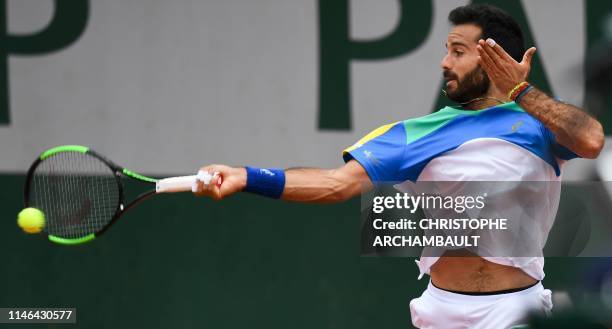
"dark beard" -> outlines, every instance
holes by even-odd
[[[484,96],[488,92],[490,85],[490,81],[487,75],[480,66],[466,74],[464,78],[457,82],[457,88],[453,92],[447,91],[448,98],[458,103],[465,103]]]

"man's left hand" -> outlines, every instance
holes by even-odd
[[[483,40],[479,40],[477,48],[480,56],[479,61],[481,65],[487,74],[492,84],[497,87],[499,91],[503,92],[507,95],[512,89],[520,83],[527,80],[531,67],[531,61],[536,51],[535,47],[529,48],[525,53],[520,63],[515,60],[498,44],[492,39]]]

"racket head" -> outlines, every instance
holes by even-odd
[[[43,231],[52,242],[69,245],[79,244],[90,241],[104,232],[120,215],[123,208],[124,193],[120,175],[123,169],[86,147],[77,145],[64,145],[47,150],[38,157],[29,168],[24,189],[24,199],[25,207],[34,207],[40,209],[45,215],[46,223]]]

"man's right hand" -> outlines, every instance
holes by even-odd
[[[197,181],[197,188],[194,194],[198,196],[208,196],[215,200],[220,200],[244,189],[246,185],[247,179],[246,169],[242,167],[235,168],[224,165],[213,164],[201,168],[200,171],[206,172],[214,176],[209,185],[201,181]]]

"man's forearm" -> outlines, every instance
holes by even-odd
[[[572,105],[560,102],[553,99],[538,89],[531,89],[520,101],[520,106],[550,129],[556,136],[557,142],[584,158],[596,158],[603,147],[604,141],[603,129],[600,123],[595,119],[580,109]]]
[[[348,177],[337,169],[299,168],[293,168],[285,171],[286,179],[284,191],[282,195],[282,200],[311,203],[328,203],[339,202],[347,200],[361,192],[361,184],[354,182]]]

